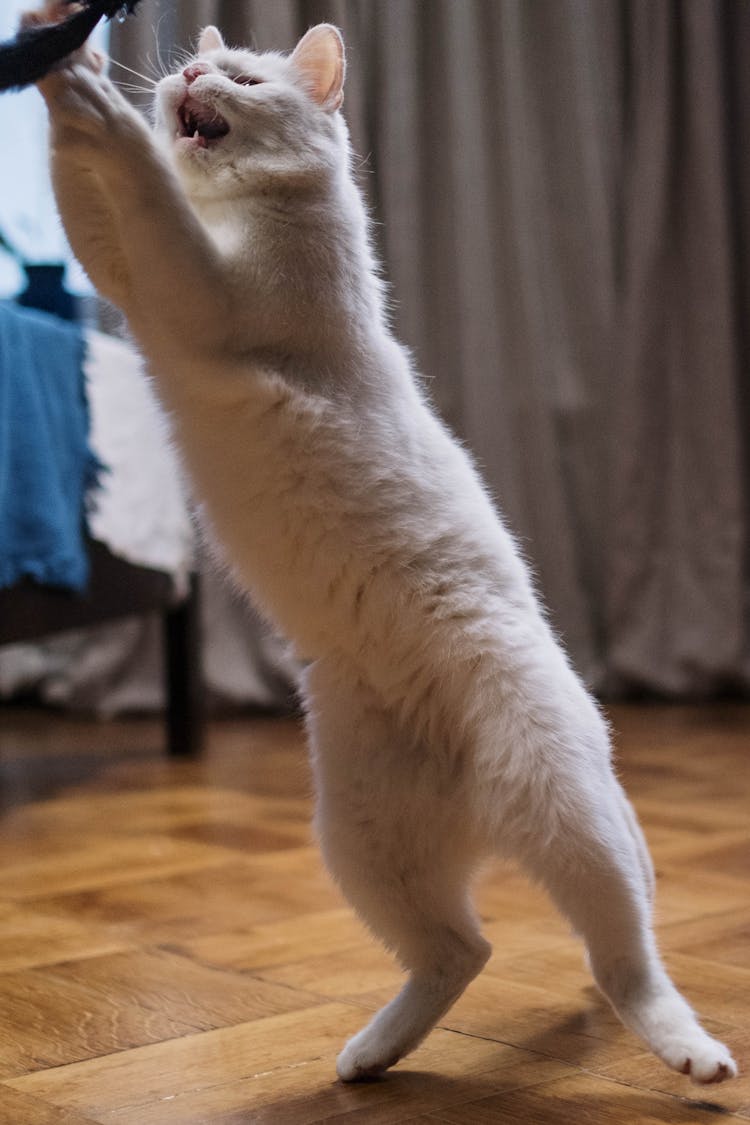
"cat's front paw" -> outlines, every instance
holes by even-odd
[[[22,11],[19,20],[19,29],[26,30],[61,23],[83,8],[83,4],[72,0],[46,0],[39,8]],[[81,63],[98,73],[103,72],[106,64],[106,56],[100,51],[95,49],[87,42],[51,68],[52,72],[75,62]]]
[[[141,147],[150,143],[150,132],[144,120],[103,73],[104,58],[87,47],[85,56],[47,76],[39,85],[49,109],[56,144],[77,149],[103,170],[131,166]]]
[[[27,29],[61,22],[84,6],[80,3],[74,3],[67,0],[46,0],[38,8],[25,10],[20,13],[19,22],[20,29]]]

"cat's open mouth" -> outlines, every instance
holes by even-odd
[[[229,131],[229,123],[212,108],[187,95],[177,110],[177,137],[187,139],[200,147],[206,147],[225,136]]]

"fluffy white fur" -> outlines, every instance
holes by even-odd
[[[464,452],[432,412],[415,381],[408,355],[390,333],[342,116],[344,52],[338,31],[323,24],[309,31],[290,57],[228,49],[214,28],[204,30],[195,62],[157,86],[153,132],[102,73],[102,60],[87,49],[40,85],[50,110],[54,177],[59,205],[73,246],[101,292],[122,307],[153,373],[208,524],[240,581],[309,662],[304,688],[318,799],[316,826],[328,868],[364,921],[395,953],[409,976],[402,992],[344,1047],[337,1070],[345,1081],[378,1074],[415,1048],[485,964],[490,952],[472,907],[469,883],[480,861],[493,854],[514,856],[540,881],[586,942],[594,978],[626,1025],[670,1066],[705,1084],[737,1073],[728,1049],[705,1033],[661,966],[651,929],[652,868],[643,836],[611,766],[608,729],[546,624],[520,556]],[[41,17],[60,18],[56,2]]]

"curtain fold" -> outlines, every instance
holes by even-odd
[[[139,71],[191,44],[203,23],[216,22],[229,41],[285,50],[315,21],[334,21],[345,33],[349,63],[345,109],[391,290],[397,333],[413,351],[437,407],[470,448],[533,568],[552,619],[581,671],[603,693],[651,692],[701,696],[728,688],[750,689],[748,522],[748,250],[750,80],[742,45],[750,40],[750,8],[740,0],[391,0],[182,0],[153,0],[137,18],[113,27],[113,53]]]
[[[632,69],[624,149],[623,256],[619,301],[619,361],[614,393],[615,414],[610,467],[612,528],[609,611],[610,657],[613,677],[671,693],[707,693],[746,676],[747,627],[743,607],[748,578],[745,554],[748,515],[740,417],[740,384],[744,378],[736,286],[747,265],[734,241],[735,207],[750,203],[747,192],[734,198],[729,181],[729,148],[741,144],[742,119],[733,121],[730,64],[723,45],[738,10],[727,4],[652,4],[645,0],[627,6]]]

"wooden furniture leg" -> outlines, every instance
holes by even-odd
[[[163,618],[164,629],[167,741],[169,755],[185,757],[197,755],[202,747],[205,730],[205,695],[202,678],[201,655],[200,588],[198,575],[192,575],[189,596],[182,602],[166,611]]]

